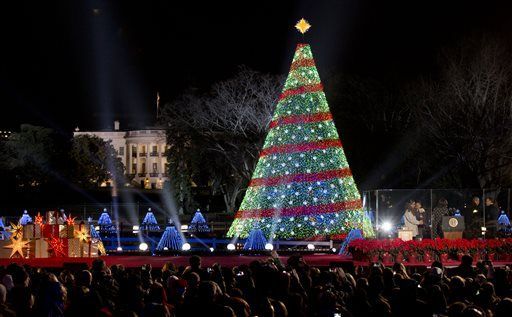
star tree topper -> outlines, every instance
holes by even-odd
[[[299,20],[295,26],[295,27],[299,32],[303,34],[307,32],[310,29],[311,25],[303,18],[300,20]]]

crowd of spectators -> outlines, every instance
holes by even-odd
[[[290,256],[286,263],[281,263],[275,253],[271,258],[232,268],[214,266],[203,269],[200,256],[191,256],[187,267],[175,267],[170,261],[161,269],[154,269],[147,265],[134,269],[116,265],[108,267],[102,259],[96,259],[88,270],[48,270],[12,264],[0,269],[0,316],[179,316],[245,316],[277,317],[398,316],[448,316],[453,317],[488,316],[503,317],[512,315],[512,274],[507,267],[495,268],[489,262],[479,262],[474,267],[470,256],[464,256],[460,266],[447,270],[439,263],[434,262],[431,267],[409,271],[401,264],[385,267],[378,263],[368,266],[345,270],[340,267],[320,268],[310,266],[299,256]]]

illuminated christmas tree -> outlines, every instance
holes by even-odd
[[[267,243],[267,241],[261,229],[257,228],[253,228],[255,229],[252,229],[244,245],[244,250],[265,250],[265,246]]]
[[[160,251],[175,250],[180,250],[182,249],[183,241],[181,236],[174,225],[169,225],[165,230],[156,248],[156,250]]]
[[[106,233],[114,233],[116,232],[116,228],[111,219],[108,213],[106,208],[104,208],[104,209],[98,220],[98,224],[101,232]]]
[[[260,228],[267,238],[294,238],[298,239],[345,234],[354,229],[361,229],[365,237],[375,236],[370,221],[364,213],[360,195],[355,183],[331,114],[315,64],[310,46],[306,44],[298,44],[294,55],[289,74],[279,99],[256,167],[242,203],[228,232],[228,236],[238,236],[245,238],[253,228]],[[307,21],[302,20],[295,26],[303,32],[309,28]]]
[[[140,227],[140,230],[155,231],[161,230],[160,229],[160,228],[154,215],[150,207],[147,212]]]
[[[28,224],[33,222],[31,217],[29,215],[27,210],[24,210],[22,217],[21,218],[20,216],[19,223],[24,226]]]
[[[188,231],[194,233],[198,232],[201,233],[209,232],[211,231],[204,217],[200,211],[199,208],[194,215],[188,227]]]

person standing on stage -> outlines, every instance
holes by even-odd
[[[500,213],[498,208],[495,204],[494,198],[490,197],[486,197],[485,202],[485,215],[486,223],[485,221],[486,231],[486,237],[488,237],[492,238],[496,237],[497,231],[497,221]]]
[[[443,237],[443,233],[441,225],[443,216],[447,216],[449,212],[448,207],[448,203],[446,199],[444,198],[440,198],[436,207],[433,209],[432,214],[432,234],[433,234],[432,238],[436,238],[440,237],[441,238]]]
[[[425,224],[429,223],[427,222],[427,216],[425,208],[423,208],[421,201],[417,200],[415,203],[416,218],[423,223],[419,225],[418,226],[418,233],[421,237],[425,236],[426,232]]]
[[[480,198],[477,196],[473,196],[471,203],[465,208],[464,213],[465,225],[464,238],[478,238],[481,232],[481,228],[483,224],[483,214],[482,207],[480,202]]]
[[[412,231],[413,238],[417,236],[419,232],[418,229],[418,225],[424,224],[422,220],[418,220],[415,214],[414,213],[413,206],[414,208],[414,202],[413,202],[409,204],[408,205],[404,215],[404,228],[405,228]]]

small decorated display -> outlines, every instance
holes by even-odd
[[[253,228],[255,229],[252,229],[244,245],[244,250],[265,250],[265,245],[267,244],[267,240],[264,235],[261,229],[257,228]]]
[[[25,225],[11,223],[10,228],[5,228],[0,219],[0,230],[4,230],[3,237],[9,239],[0,241],[0,258],[14,258],[18,257],[27,258],[72,257],[96,257],[102,249],[104,253],[104,248],[100,239],[92,239],[90,233],[90,226],[84,222],[76,223],[76,218],[71,216],[71,213],[67,218],[62,212],[60,218],[58,212],[48,212],[46,215],[46,221],[40,213],[35,216],[33,222],[29,222]]]
[[[174,225],[172,223],[170,226],[166,227],[166,228],[156,248],[157,251],[178,250],[182,250],[183,241],[181,236]]]
[[[116,229],[115,225],[113,224],[111,219],[108,213],[106,208],[104,208],[102,213],[99,218],[98,223],[100,230],[100,232],[106,233],[108,234],[115,233]]]
[[[25,209],[22,216],[19,220],[19,223],[23,226],[28,225],[26,224],[32,223],[32,219],[28,213],[27,209],[26,211]]]
[[[140,226],[140,230],[145,231],[158,231],[161,229],[160,228],[154,215],[150,208],[148,208],[148,210]]]
[[[202,233],[209,232],[211,231],[204,217],[200,211],[199,208],[194,215],[188,227],[188,231],[192,233],[198,233],[196,232]]]

